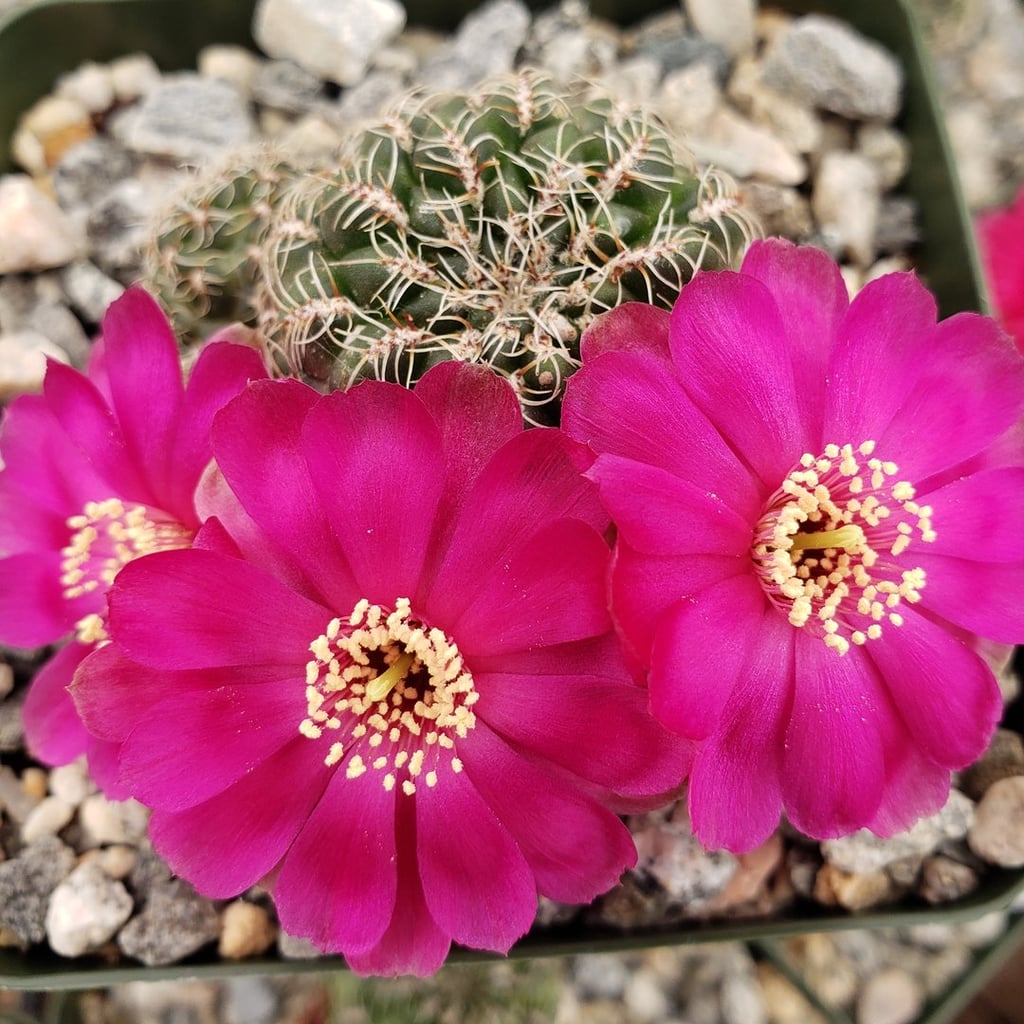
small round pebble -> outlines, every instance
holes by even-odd
[[[914,978],[902,970],[891,968],[880,972],[868,980],[864,986],[858,999],[856,1016],[857,1024],[909,1024],[918,1017],[923,1006],[924,996],[920,986]]]
[[[974,823],[968,834],[968,843],[973,852],[984,860],[1002,867],[1017,868],[1024,866],[1024,774],[998,780],[990,786],[976,808]]]
[[[22,840],[27,843],[32,843],[46,836],[53,836],[60,832],[71,820],[74,815],[75,807],[57,796],[50,796],[43,799],[29,814],[22,826]]]
[[[267,911],[257,904],[241,900],[230,903],[223,911],[221,921],[221,932],[217,951],[221,957],[234,960],[262,954],[272,946],[276,937],[276,928]]]

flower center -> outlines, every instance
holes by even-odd
[[[881,637],[884,622],[899,627],[903,621],[898,609],[902,602],[916,603],[926,582],[923,568],[904,569],[894,561],[915,541],[932,542],[936,536],[931,523],[932,508],[914,502],[915,489],[908,481],[892,482],[898,471],[896,464],[873,457],[876,442],[866,441],[858,446],[829,444],[819,457],[806,452],[769,501],[755,530],[752,554],[759,579],[772,602],[785,611],[792,626],[811,629],[840,655],[847,653],[851,643],[859,645]]]
[[[126,506],[120,499],[112,497],[102,501],[86,503],[82,513],[67,518],[67,526],[73,532],[67,546],[62,549],[60,582],[64,599],[74,600],[90,594],[104,596],[122,567],[134,559],[158,551],[188,547],[193,539],[193,533],[175,520],[143,505]],[[75,624],[78,640],[87,644],[104,642],[108,639],[104,612],[88,613]]]
[[[420,780],[430,788],[438,784],[438,769],[462,772],[462,763],[455,754],[455,739],[462,738],[476,725],[472,707],[480,697],[456,645],[441,629],[431,628],[412,617],[409,598],[398,598],[390,611],[365,599],[358,603],[346,623],[335,617],[309,647],[314,658],[306,664],[307,715],[298,728],[309,739],[319,739],[330,730],[345,738],[332,743],[324,759],[329,767],[345,762],[345,776],[353,780],[371,769],[382,773],[382,784],[389,792],[399,783],[404,794],[413,795]]]

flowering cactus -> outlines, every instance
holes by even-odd
[[[754,229],[728,184],[712,174],[698,175],[667,132],[645,113],[579,87],[570,96],[537,73],[526,71],[493,79],[472,95],[413,96],[390,119],[353,137],[336,171],[305,176],[283,202],[266,246],[259,300],[260,325],[289,371],[321,386],[346,387],[365,376],[413,384],[432,363],[453,358],[489,364],[512,382],[528,420],[554,422],[566,377],[579,365],[579,336],[596,314],[635,298],[668,308],[697,267],[724,267],[742,252]]]

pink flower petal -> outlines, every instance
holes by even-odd
[[[789,820],[803,833],[817,839],[833,838],[863,828],[876,815],[887,782],[881,736],[884,718],[895,714],[871,662],[855,646],[842,658],[817,638],[798,631],[796,639],[796,675],[782,761],[783,802]]]
[[[183,398],[183,383],[176,341],[166,318],[154,299],[139,287],[131,287],[108,307],[102,325],[109,382],[114,409],[123,431],[129,455],[157,492],[166,492],[174,474],[171,458],[171,443],[177,425]]]
[[[597,483],[603,501],[624,540],[637,551],[664,555],[707,554],[741,555],[749,551],[752,540],[752,525],[726,505],[716,492],[681,479],[669,471],[615,455],[601,454],[587,475]]]
[[[42,395],[23,395],[14,400],[4,411],[0,450],[4,465],[4,478],[14,481],[20,490],[38,503],[40,507],[65,519],[81,511],[85,502],[107,494],[107,489],[57,422]]]
[[[928,350],[916,372],[918,382],[908,390],[899,411],[878,441],[878,452],[891,452],[900,469],[900,477],[918,483],[935,473],[976,455],[1018,421],[1024,408],[1024,360],[994,322],[976,314],[959,314],[940,323],[928,339]]]
[[[589,660],[578,663],[575,672],[523,674],[493,672],[477,677],[477,688],[483,695],[474,709],[479,719],[520,749],[536,755],[616,795],[637,798],[665,793],[680,785],[692,758],[692,746],[661,727],[648,712],[646,691],[620,679],[612,680],[595,672],[600,666]]]
[[[42,507],[29,495],[22,491],[8,473],[0,473],[0,553],[7,555],[43,550],[59,550],[67,544],[71,533],[67,525],[67,516]]]
[[[93,781],[108,799],[118,801],[129,799],[131,794],[121,783],[119,777],[120,768],[119,763],[120,744],[108,742],[94,737],[89,737],[86,750],[88,772]]]
[[[948,769],[959,769],[979,757],[985,749],[1004,708],[991,668],[963,641],[916,609],[900,607],[905,624],[900,629],[886,623],[882,638],[865,646],[864,651],[876,666],[916,746],[935,763]]]
[[[105,496],[120,496],[150,504],[159,504],[149,485],[131,458],[118,421],[95,386],[85,376],[68,366],[50,360],[47,366],[44,388],[47,404],[73,445],[78,448],[82,462],[91,466],[96,475],[108,488]]]
[[[266,372],[258,351],[247,346],[222,342],[207,344],[201,352],[189,377],[173,443],[174,473],[173,477],[174,491],[164,497],[163,507],[185,523],[192,523],[195,519],[193,496],[196,483],[212,456],[210,433],[215,414],[246,387],[248,382],[266,378]]]
[[[332,511],[331,526],[348,561],[361,596],[378,603],[390,603],[399,597],[411,597],[417,593],[446,476],[439,429],[423,403],[412,393],[396,384],[367,381],[346,392],[336,392],[317,402],[302,427],[303,446],[313,483],[323,507]]]
[[[108,644],[94,650],[77,671],[71,690],[78,712],[90,733],[98,738],[119,744],[170,694],[203,692],[225,686],[237,687],[281,680],[281,668],[275,665],[262,666],[206,667],[188,671],[169,671],[141,665],[127,658],[116,644]]]
[[[769,290],[753,277],[724,272],[697,275],[681,293],[672,311],[671,344],[673,360],[683,387],[696,406],[712,420],[716,429],[771,490],[779,483],[802,453],[817,444],[817,437],[811,434],[812,422],[820,417],[813,394],[797,396],[790,345],[779,308]],[[705,462],[703,480],[712,479]]]
[[[216,415],[211,436],[217,463],[235,498],[249,518],[243,520],[232,509],[235,503],[228,493],[211,507],[211,496],[206,490],[217,477],[206,474],[203,479],[204,491],[197,498],[204,515],[217,514],[245,551],[253,552],[262,534],[273,544],[276,564],[283,554],[304,579],[303,593],[314,593],[329,607],[350,610],[362,596],[333,533],[327,512],[321,506],[305,459],[301,431],[303,421],[319,398],[314,390],[292,379],[255,382]]]
[[[465,772],[446,774],[436,787],[419,786],[415,796],[419,869],[425,900],[434,921],[455,941],[471,947],[504,953],[530,928],[536,913],[537,888],[532,872],[516,842],[472,784]]]
[[[738,679],[749,652],[749,638],[757,634],[768,607],[763,590],[751,574],[741,574],[717,583],[670,607],[660,619],[651,654],[649,684],[651,712],[660,722],[677,734],[696,740],[704,739],[716,728],[723,709]]]
[[[904,559],[925,570],[927,583],[922,593],[921,607],[975,634],[1003,643],[1014,643],[1024,635],[1024,561],[1005,563],[975,561],[922,552],[923,544],[909,548]]]
[[[302,676],[271,683],[173,692],[148,709],[122,744],[120,756],[120,781],[144,804],[164,810],[177,811],[202,803],[241,779],[296,736],[307,711]],[[190,758],[169,756],[184,733],[193,749],[217,750],[217,756],[206,759],[200,772]]]
[[[596,487],[581,475],[593,456],[559,431],[548,428],[535,428],[518,435],[500,449],[479,475],[468,496],[442,564],[425,581],[417,603],[429,609],[439,622],[454,623],[493,582],[495,567],[503,565],[512,555],[532,542],[531,538],[548,523],[566,517],[582,520],[600,531],[607,527],[607,514],[600,505]]]
[[[651,648],[661,615],[674,604],[732,576],[750,571],[750,558],[724,555],[650,555],[636,552],[621,540],[617,543],[612,572],[612,604],[615,617],[631,648],[644,664],[650,665]]]
[[[213,899],[229,899],[258,882],[282,859],[322,794],[333,773],[321,763],[316,744],[301,736],[274,753],[232,786],[205,802],[179,812],[154,811],[148,830],[154,845],[175,873],[187,878],[201,894]],[[329,892],[320,893],[322,902],[331,900]]]
[[[934,298],[911,273],[899,273],[882,276],[866,285],[852,303],[834,347],[827,380],[843,384],[827,388],[828,403],[823,440],[827,443],[858,445],[867,440],[880,440],[929,360],[935,336],[936,308]]]
[[[832,344],[849,304],[846,287],[837,265],[826,253],[812,246],[798,246],[779,238],[753,241],[744,258],[740,272],[758,280],[767,287],[782,314],[802,413],[811,438],[821,438],[823,407],[820,403]]]
[[[416,859],[415,808],[413,801],[399,800],[396,809],[396,832],[398,888],[394,912],[390,924],[379,943],[364,953],[349,953],[346,958],[350,967],[358,974],[392,976],[408,974],[423,977],[430,975],[442,966],[451,945],[450,937],[441,930],[431,916],[425,902]]]
[[[487,584],[460,617],[448,627],[465,655],[470,659],[477,653],[488,655],[532,647],[547,646],[590,637],[607,631],[610,626],[605,589],[606,570],[610,553],[604,539],[589,526],[577,520],[563,519],[550,524],[489,572],[480,565]]]
[[[584,362],[589,363],[605,353],[613,351],[636,351],[669,362],[670,358],[669,342],[670,312],[646,303],[640,302],[627,302],[597,317],[584,332],[581,339],[581,355]]]
[[[435,535],[433,547],[442,553],[447,549],[448,536],[454,527],[471,486],[484,467],[503,445],[523,432],[523,420],[519,404],[509,383],[487,367],[450,360],[433,366],[414,387],[415,394],[426,407],[440,431],[445,468],[445,485],[436,517],[441,533]]]
[[[395,792],[386,792],[377,772],[369,772],[349,780],[340,766],[286,854],[274,887],[275,900],[281,925],[290,935],[307,938],[323,951],[350,954],[368,952],[381,941],[390,924],[396,904],[397,884],[395,820]]]
[[[459,752],[471,782],[513,837],[525,857],[535,877],[538,890],[547,897],[567,903],[587,903],[616,884],[624,871],[636,864],[636,850],[630,834],[617,817],[605,808],[516,753],[480,721],[464,741],[459,742]]]
[[[16,554],[0,561],[0,642],[16,647],[31,648],[54,642],[71,632],[79,616],[75,615],[76,604],[65,599],[59,579],[61,571],[61,556],[56,552]]]
[[[637,352],[610,352],[587,364],[569,379],[563,405],[562,427],[571,437],[592,447],[595,452],[612,454],[664,469],[699,486],[713,479],[716,492],[725,503],[743,516],[755,518],[760,509],[761,497],[750,472],[729,449],[709,419],[688,399],[675,372],[667,373],[662,361]]]
[[[936,539],[925,548],[930,555],[942,555],[989,562],[1018,562],[1024,560],[1024,468],[1007,468],[988,471],[957,479],[920,499],[933,507],[932,523],[936,524]],[[908,550],[908,558],[913,558],[913,550]]]
[[[938,812],[945,805],[950,791],[951,777],[949,769],[938,765],[923,755],[908,733],[898,712],[891,704],[892,712],[880,721],[885,761],[886,780],[880,804],[873,818],[866,826],[877,834],[887,837],[910,828],[920,819]]]
[[[1011,205],[979,215],[976,222],[978,238],[986,277],[992,292],[994,305],[1007,329],[1020,346],[1024,347],[1024,238],[1024,187]]]
[[[795,630],[782,615],[766,615],[757,636],[751,639],[751,655],[724,709],[719,729],[706,741],[697,754],[690,777],[688,802],[694,833],[706,849],[727,849],[736,854],[748,852],[763,843],[778,825],[782,805],[781,768],[785,730],[792,698]]]
[[[310,643],[323,632],[332,615],[328,610],[300,596],[270,575],[244,562],[208,551],[180,550],[155,553],[136,560],[121,570],[109,595],[111,632],[120,647],[131,659],[157,668],[184,669],[224,666],[279,666],[302,674]],[[202,595],[202,606],[196,607],[197,595]]]
[[[29,688],[22,711],[26,743],[31,754],[48,765],[64,765],[84,753],[88,745],[89,735],[79,718],[68,689],[79,665],[92,651],[93,647],[72,641],[60,649],[36,674]]]

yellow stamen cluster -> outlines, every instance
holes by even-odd
[[[915,538],[928,543],[935,539],[930,507],[914,501],[915,489],[908,481],[891,482],[898,472],[897,464],[874,457],[875,442],[867,441],[857,446],[828,444],[821,456],[805,453],[769,503],[756,531],[752,550],[757,571],[771,600],[787,610],[790,624],[819,631],[825,644],[842,656],[853,645],[880,638],[884,622],[902,626],[901,602],[917,603],[926,580],[923,568],[902,569],[891,560],[903,554]]]
[[[86,502],[82,513],[67,518],[67,526],[73,532],[68,545],[62,549],[60,582],[64,599],[73,600],[98,591],[104,592],[110,587],[119,571],[129,562],[146,554],[189,546],[193,538],[191,531],[175,521],[155,518],[152,511],[141,505],[126,506],[120,499],[112,497],[102,501]],[[81,643],[99,643],[108,640],[103,614],[91,613],[76,622],[76,634]]]
[[[358,603],[346,623],[335,617],[309,647],[313,657],[306,665],[307,715],[298,730],[309,739],[319,739],[327,733],[345,734],[345,740],[331,743],[324,760],[329,767],[343,762],[346,777],[353,780],[371,769],[382,773],[382,785],[390,792],[400,781],[403,794],[413,796],[420,780],[430,788],[438,785],[437,767],[446,765],[453,773],[462,772],[462,763],[454,752],[456,738],[464,738],[476,724],[472,707],[480,698],[458,648],[441,629],[430,628],[412,618],[409,599],[399,597],[392,612],[364,599]]]

